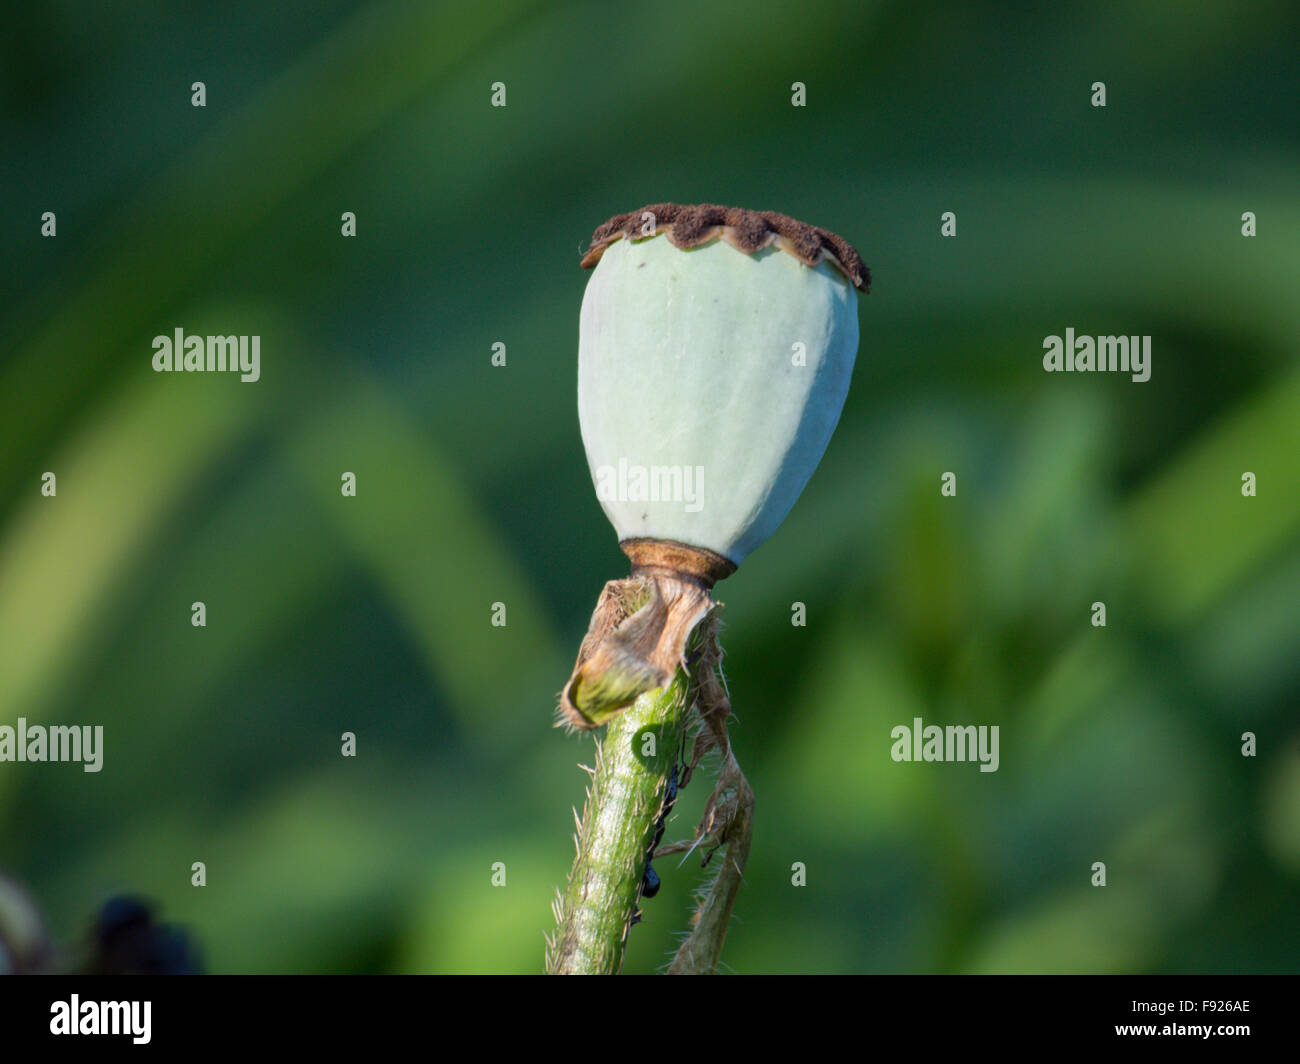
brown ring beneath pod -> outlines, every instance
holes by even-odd
[[[720,580],[736,572],[737,565],[713,551],[672,541],[647,538],[634,538],[621,541],[620,548],[632,561],[632,575],[661,573],[694,583],[707,590]]]

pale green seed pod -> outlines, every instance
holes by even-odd
[[[559,706],[561,721],[581,730],[599,727],[642,694],[665,686],[683,665],[690,634],[715,605],[708,590],[774,532],[796,501],[825,451],[846,397],[858,344],[856,289],[866,290],[870,278],[856,251],[841,238],[783,215],[707,205],[660,204],[615,217],[598,229],[582,265],[595,268],[583,300],[580,323],[579,410],[583,438],[598,497],[633,565],[631,578],[606,584]]]
[[[578,398],[582,434],[598,497],[624,548],[645,541],[680,544],[710,552],[729,563],[713,576],[725,575],[773,533],[796,502],[827,447],[847,394],[858,345],[857,288],[867,289],[868,274],[853,248],[834,235],[774,213],[663,204],[618,217],[599,229],[584,265],[594,264],[581,309]]]

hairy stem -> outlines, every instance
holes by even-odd
[[[610,720],[603,742],[598,747],[593,777],[576,842],[578,853],[556,911],[558,927],[546,960],[549,974],[615,974],[621,971],[629,928],[638,910],[644,873],[668,792],[669,780],[681,752],[691,681],[680,667],[666,686],[640,695],[630,707]]]

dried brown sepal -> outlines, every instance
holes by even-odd
[[[708,591],[716,581],[737,570],[735,564],[710,550],[666,540],[630,539],[619,544],[633,565],[630,578],[607,582],[598,601],[572,673],[559,699],[559,722],[584,731],[601,726],[643,694],[666,685],[684,662],[687,642],[694,628],[715,604]]]
[[[561,694],[559,703],[560,723],[585,731],[601,726],[643,694],[667,685],[683,662],[688,637],[713,604],[706,587],[670,572],[654,571],[607,583],[601,594],[572,673]]]
[[[755,211],[712,204],[683,205],[670,203],[659,203],[614,216],[596,229],[590,245],[581,262],[582,268],[594,268],[608,245],[619,239],[641,240],[665,231],[671,243],[682,249],[696,247],[717,239],[722,239],[749,255],[767,246],[776,246],[811,267],[827,261],[840,270],[856,288],[869,293],[870,273],[854,246],[836,234],[774,211]],[[653,216],[653,223],[648,226],[646,214]]]
[[[743,877],[752,839],[754,794],[730,746],[728,729],[731,707],[721,668],[722,652],[718,637],[719,622],[716,611],[705,622],[698,659],[693,662],[695,699],[693,705],[701,723],[681,785],[685,786],[702,757],[713,749],[721,752],[722,763],[716,785],[705,806],[693,840],[660,847],[653,856],[693,851],[703,846],[702,864],[707,867],[718,849],[725,847],[724,859],[709,882],[699,892],[689,931],[667,970],[669,974],[710,974],[716,971]]]

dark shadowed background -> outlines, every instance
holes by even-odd
[[[845,235],[873,269],[857,369],[841,424],[820,468],[784,527],[721,587],[736,750],[758,793],[754,851],[723,960],[736,972],[1300,971],[1300,336],[1296,6],[1282,2],[1104,5],[714,2],[301,5],[295,14],[241,1],[183,13],[159,2],[9,4],[0,52],[0,241],[0,720],[104,725],[104,768],[0,763],[0,868],[27,885],[70,955],[106,898],[128,891],[156,899],[220,971],[539,972],[553,889],[566,875],[592,742],[551,729],[553,706],[602,583],[627,571],[587,473],[574,402],[581,250],[606,217],[658,200],[780,210]],[[1043,373],[1042,340],[1065,331],[1152,335],[1152,379]],[[186,332],[261,335],[262,380],[152,372],[152,337]],[[1001,766],[894,763],[889,730],[914,719],[1001,726]],[[648,973],[666,962],[700,872],[664,861],[664,887],[632,934],[627,970]],[[708,787],[687,790],[669,836],[689,834]],[[356,732],[358,757],[340,757],[342,732]],[[357,473],[357,498],[340,496],[342,472]],[[942,212],[957,213],[957,237],[940,237]],[[57,213],[57,237],[39,235],[43,211]],[[207,887],[190,886],[192,862],[206,861]],[[944,471],[958,474],[956,498],[938,493]],[[1090,625],[1092,602],[1106,602],[1108,627]],[[506,603],[508,627],[490,626],[492,602]],[[357,237],[340,235],[342,211],[356,212]]]

